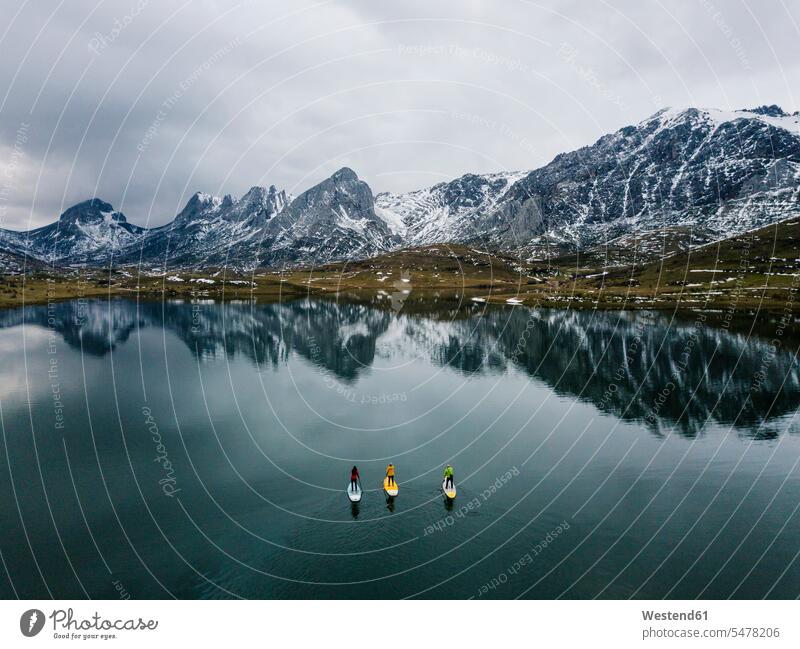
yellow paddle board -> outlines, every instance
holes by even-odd
[[[442,489],[444,493],[448,499],[454,499],[456,496],[456,490],[454,484],[449,488],[446,488],[446,479],[442,484]]]
[[[384,490],[388,496],[398,496],[398,487],[396,481],[391,485],[389,483],[389,479],[390,478],[386,477],[383,484]]]

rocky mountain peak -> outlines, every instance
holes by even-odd
[[[115,211],[112,205],[98,198],[92,198],[77,204],[69,208],[60,215],[59,221],[62,225],[70,223],[98,223],[104,221],[126,222],[125,216],[121,213]]]
[[[357,175],[351,168],[347,167],[343,167],[330,176],[332,181],[337,182],[352,182],[360,180]]]
[[[264,186],[252,186],[242,198],[242,202],[251,203],[263,203],[269,192]],[[270,188],[274,190],[274,186]]]
[[[787,117],[790,115],[777,105],[774,104],[769,106],[765,105],[750,109],[742,109],[743,111],[765,116],[778,117]]]
[[[729,128],[734,125],[738,128],[761,128],[765,126],[781,128],[796,134],[800,129],[800,122],[798,122],[798,113],[789,114],[777,105],[763,105],[752,109],[724,110],[712,108],[666,108],[659,111],[636,126],[625,127],[616,134],[631,135],[642,129],[653,131],[678,128],[689,129],[713,129],[721,127]]]
[[[277,189],[273,184],[267,188],[262,186],[255,186],[251,187],[238,203],[232,211],[240,216],[252,215],[255,212],[261,212],[268,220],[282,211],[287,206],[288,202],[285,192]]]
[[[293,220],[301,219],[308,224],[339,219],[343,213],[354,219],[368,218],[375,221],[374,200],[370,186],[360,179],[352,169],[344,167],[298,196],[287,208],[287,217]]]
[[[175,218],[175,223],[185,223],[190,222],[207,215],[209,211],[216,209],[224,202],[223,199],[201,192],[197,192],[191,196],[184,208]]]

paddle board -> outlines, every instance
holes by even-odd
[[[396,481],[390,486],[388,477],[386,477],[383,484],[386,494],[393,497],[398,495],[399,490]]]
[[[352,483],[348,481],[347,493],[349,498],[351,502],[359,502],[362,497],[362,490],[359,484],[356,486],[355,491],[352,487]]]
[[[454,499],[456,496],[456,491],[454,483],[448,490],[445,486],[447,481],[445,479],[442,484],[442,490],[448,499]]]

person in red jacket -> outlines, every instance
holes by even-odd
[[[350,488],[352,492],[357,490],[360,479],[359,470],[358,472],[357,466],[354,465],[351,471],[351,475]]]

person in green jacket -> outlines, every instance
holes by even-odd
[[[452,466],[448,464],[444,470],[445,486],[446,489],[453,488],[453,480],[454,472]]]

